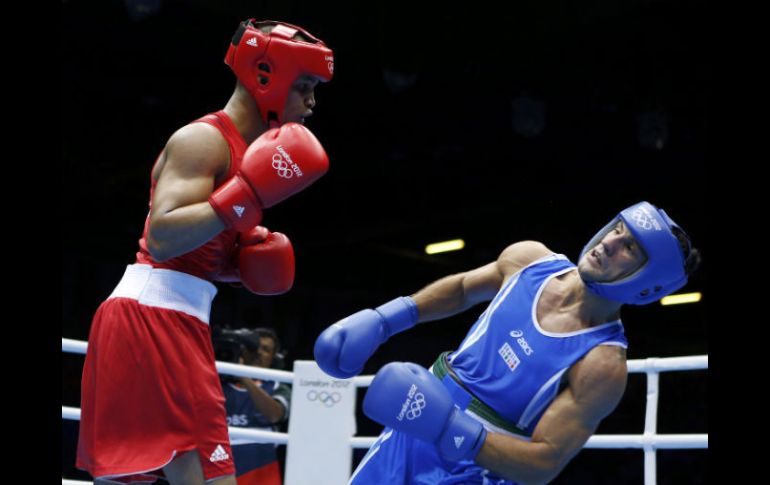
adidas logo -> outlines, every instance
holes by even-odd
[[[225,451],[222,445],[217,445],[216,449],[215,449],[210,458],[211,463],[212,462],[216,462],[228,459],[230,457],[229,456]]]
[[[257,47],[257,41],[256,37],[253,37],[245,43],[251,46]]]
[[[236,205],[232,207],[238,217],[241,218],[244,211],[245,211],[245,207],[238,205]]]
[[[464,441],[465,437],[463,436],[455,436],[454,438],[454,442],[457,449],[459,449]]]

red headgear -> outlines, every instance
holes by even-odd
[[[301,75],[314,75],[325,81],[331,80],[333,73],[333,52],[319,39],[300,27],[278,21],[265,21],[257,22],[254,18],[242,22],[234,35],[225,58],[225,63],[231,67],[238,79],[253,96],[260,110],[263,119],[270,127],[270,121],[275,120],[281,125],[284,107],[291,85]],[[268,33],[262,32],[259,28],[266,25],[276,26]],[[296,33],[301,33],[306,40],[294,39]]]

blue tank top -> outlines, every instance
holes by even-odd
[[[553,254],[536,260],[509,278],[473,326],[457,350],[449,355],[448,360],[459,378],[472,393],[510,423],[515,425],[530,436],[545,410],[557,395],[562,376],[572,365],[600,343],[628,348],[621,321],[617,320],[597,326],[568,333],[554,333],[543,330],[537,321],[536,314],[537,303],[547,283],[553,278],[577,268],[562,254]]]

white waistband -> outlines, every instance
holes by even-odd
[[[154,268],[150,265],[142,264],[130,264],[127,268],[121,280],[108,299],[118,297],[134,299],[143,305],[175,310],[191,315],[208,324],[212,301],[218,290],[212,283],[191,275],[168,269]]]

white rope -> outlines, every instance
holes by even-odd
[[[367,449],[371,447],[374,443],[378,437],[354,437],[350,440],[352,448],[360,448]]]
[[[294,379],[293,372],[243,365],[217,361],[216,366],[219,373],[228,375],[253,378],[288,383],[292,383]]]
[[[352,378],[353,383],[355,387],[366,387],[370,386],[371,382],[373,381],[374,375],[366,375],[362,376],[357,376]]]
[[[62,419],[75,420],[79,421],[81,416],[81,410],[78,408],[68,407],[62,406]]]
[[[584,448],[603,449],[639,448],[651,447],[657,449],[708,449],[708,434],[641,434],[639,435],[593,435],[586,444]],[[250,442],[288,444],[288,434],[262,430],[232,427],[228,427],[231,438],[244,440]],[[378,437],[353,437],[350,442],[352,448],[370,448]],[[62,406],[62,419],[80,420],[80,409]]]
[[[695,356],[637,359],[627,361],[628,373],[641,373],[649,371],[656,371],[660,372],[669,371],[687,370],[708,369],[708,355]],[[268,380],[291,383],[293,379],[293,373],[288,371],[282,371],[271,369],[253,367],[223,362],[217,362],[217,369],[223,374],[248,377],[253,377]],[[87,342],[62,338],[62,352],[86,354]],[[368,387],[374,378],[373,374],[353,377],[352,381],[356,387]]]
[[[629,373],[641,373],[650,371],[663,372],[708,369],[708,355],[702,355],[698,356],[673,357],[661,358],[654,358],[627,360],[627,364]]]
[[[703,449],[708,448],[708,434],[644,434],[640,435],[595,435],[590,438],[584,448],[603,449],[638,448],[644,448],[649,446],[656,449]]]
[[[593,435],[586,444],[584,448],[605,449],[632,448],[645,450],[645,484],[654,484],[656,480],[656,449],[708,449],[708,434],[657,434],[658,382],[660,372],[708,369],[708,355],[695,356],[637,359],[627,361],[628,373],[646,373],[648,378],[645,424],[645,433],[638,435]],[[290,372],[222,362],[216,362],[217,371],[222,374],[291,383],[294,379],[294,373]],[[288,434],[263,430],[229,427],[230,438],[246,442],[273,443],[284,445],[288,443]],[[87,342],[62,338],[62,352],[86,354]],[[351,448],[370,448],[378,437],[369,437],[355,436],[350,439]],[[80,420],[80,409],[62,406],[62,419]],[[374,379],[373,375],[352,377],[352,382],[355,387],[368,387]],[[63,479],[62,484],[82,485],[91,483]]]
[[[288,434],[286,433],[255,429],[251,428],[246,428],[228,427],[229,432],[231,439],[238,439],[244,443],[273,443],[282,445],[286,445],[288,442]]]
[[[72,353],[85,354],[87,347],[87,342],[79,341],[70,339],[62,338],[62,351],[66,353]]]

